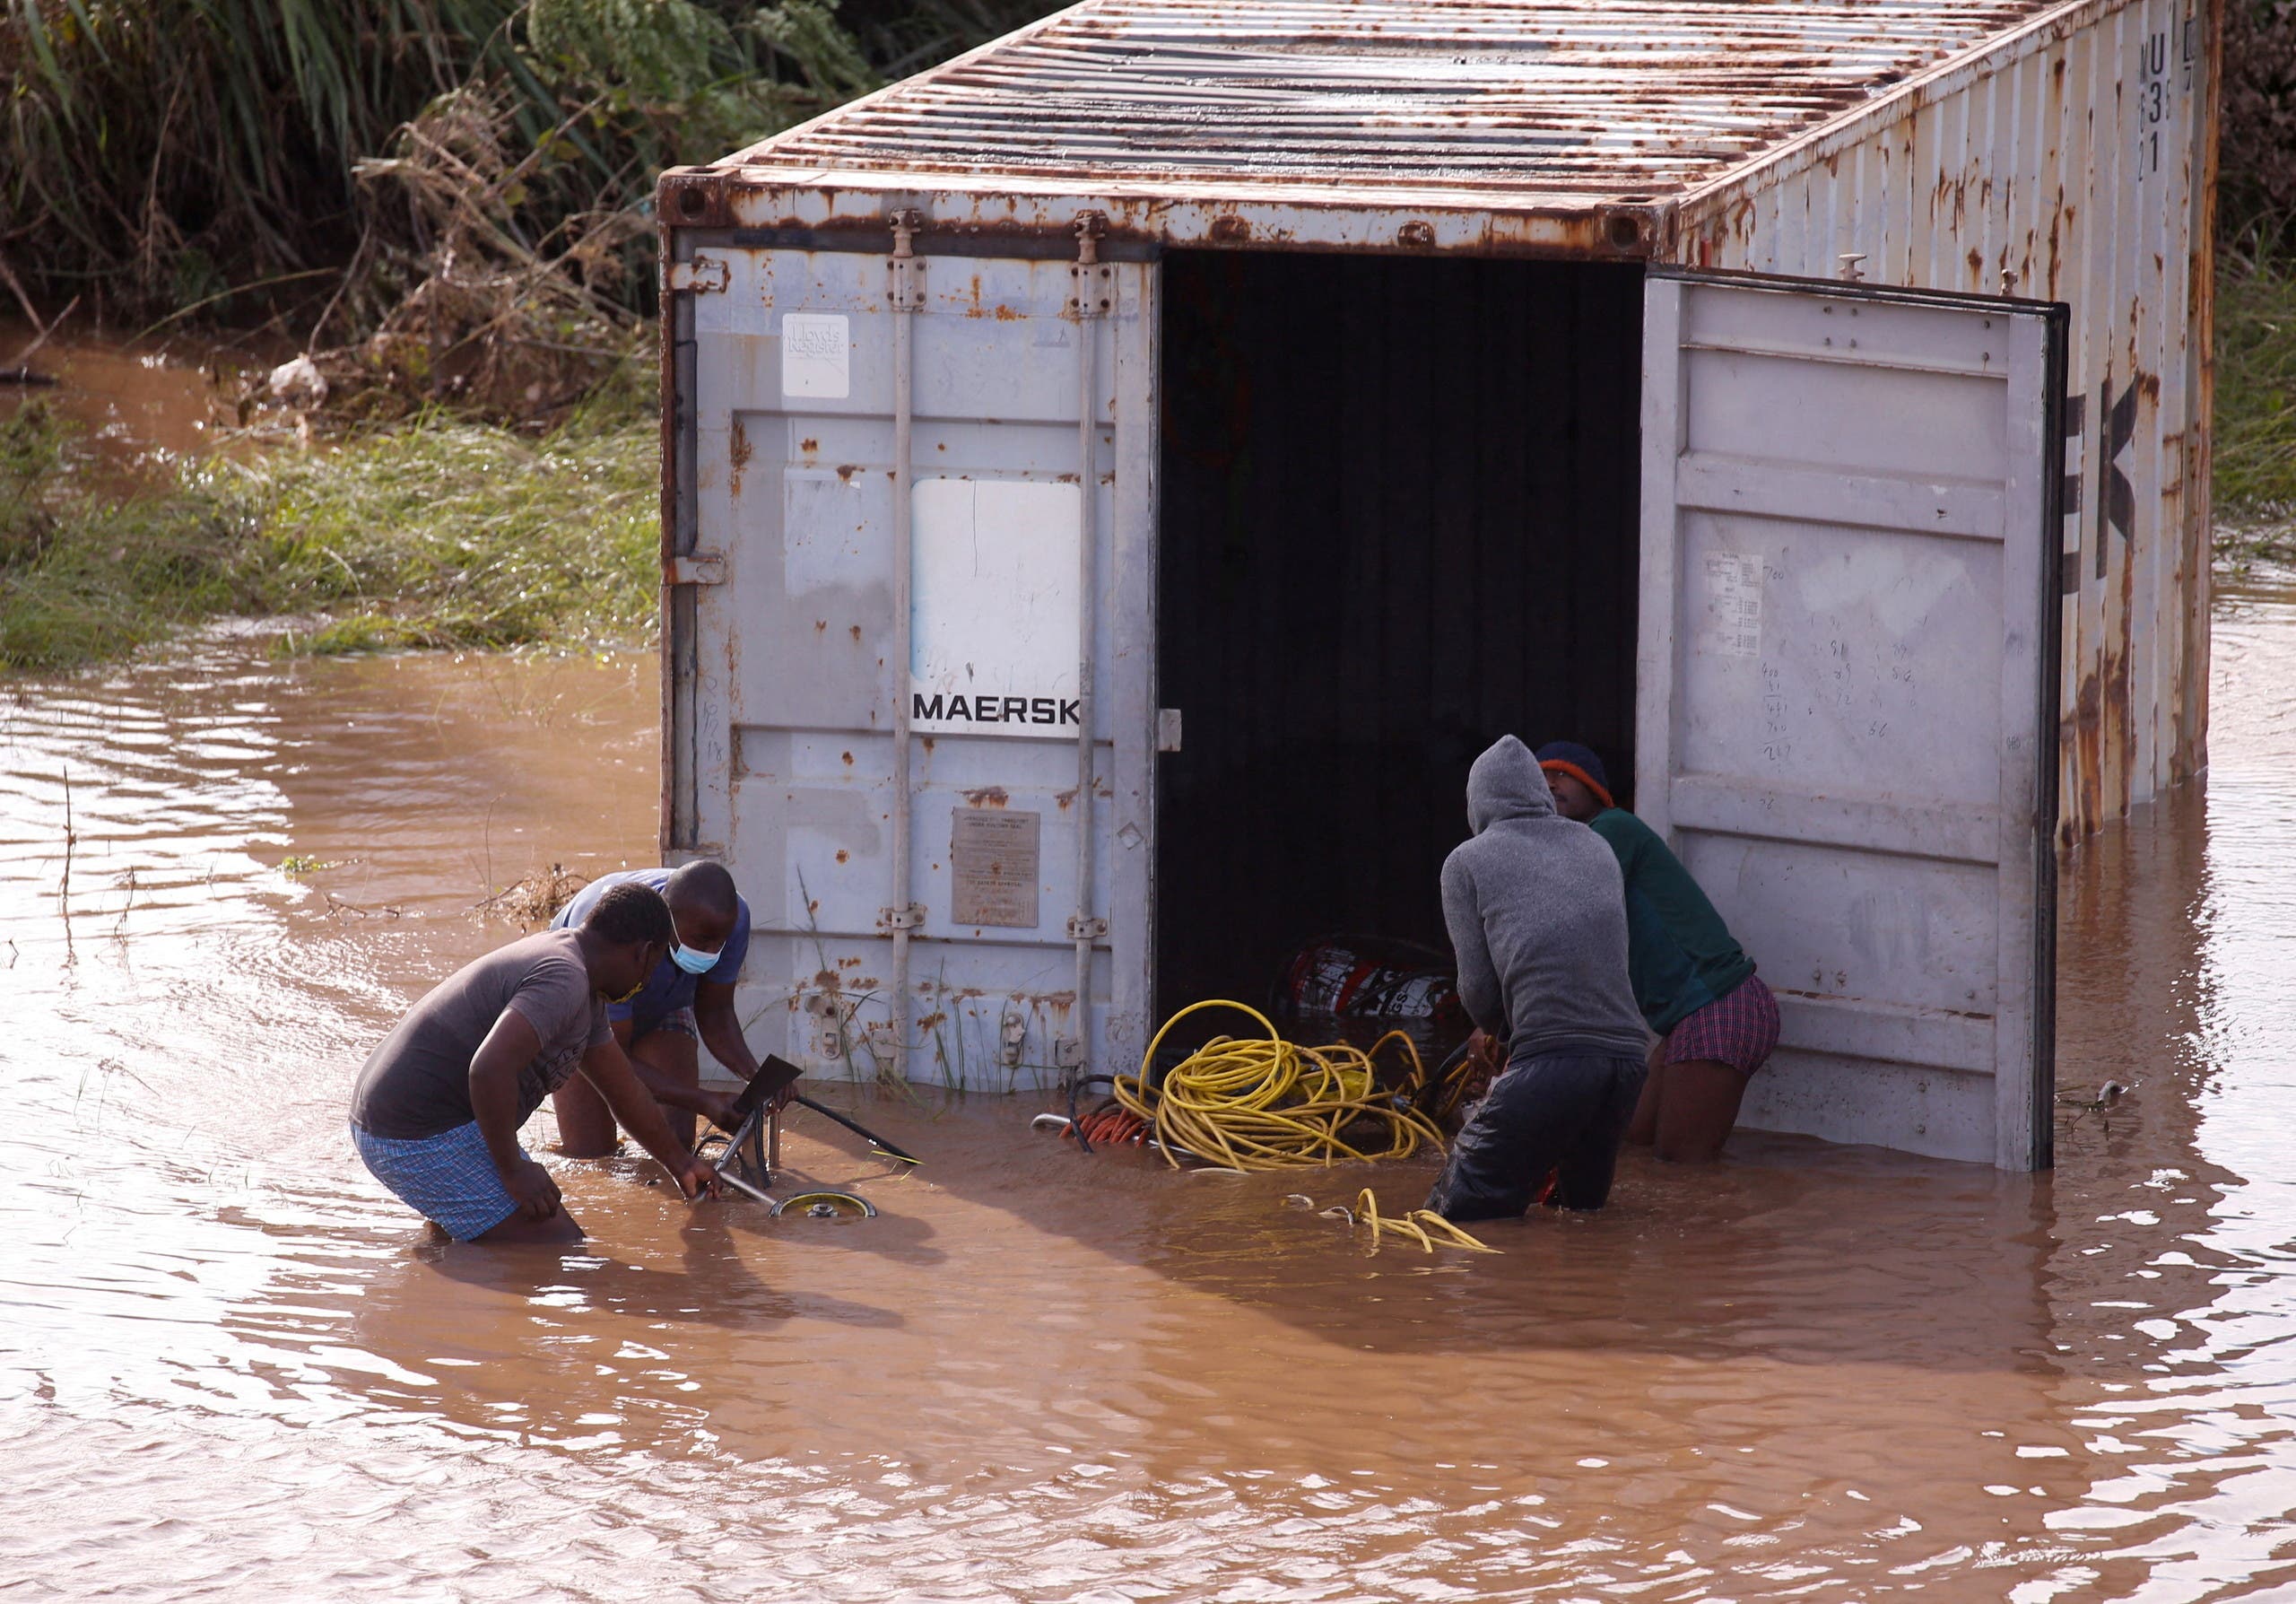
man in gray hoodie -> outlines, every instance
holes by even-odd
[[[1530,750],[1509,735],[1483,753],[1471,768],[1466,794],[1472,837],[1451,852],[1441,871],[1442,901],[1457,962],[1460,997],[1477,1026],[1507,1042],[1509,1065],[1471,1111],[1427,1206],[1454,1221],[1510,1217],[1524,1214],[1551,1172],[1558,1177],[1557,1201],[1574,1209],[1598,1209],[1608,1197],[1617,1152],[1644,1081],[1648,1038],[1629,981],[1627,921],[1621,874],[1615,856],[1592,829],[1558,815],[1546,780]]]

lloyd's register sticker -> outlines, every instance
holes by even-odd
[[[850,396],[850,340],[848,318],[841,314],[788,313],[782,318],[782,388],[787,398],[845,399]]]

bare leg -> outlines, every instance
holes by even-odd
[[[585,1240],[585,1233],[577,1222],[562,1209],[543,1220],[531,1219],[520,1212],[472,1240],[489,1245],[518,1244],[564,1244]]]
[[[559,1152],[569,1157],[593,1158],[613,1155],[618,1145],[618,1126],[605,1101],[585,1077],[575,1075],[551,1094],[560,1130]]]
[[[585,1077],[575,1076],[552,1094],[561,1132],[560,1151],[569,1157],[591,1158],[610,1155],[618,1149],[619,1135],[616,1122],[604,1098]],[[699,1087],[698,1046],[694,1039],[675,1031],[657,1031],[628,1044],[626,1052],[648,1068],[690,1089]],[[662,1106],[673,1133],[690,1149],[695,1135],[696,1117],[691,1111]]]
[[[1647,1056],[1648,1071],[1639,1097],[1623,1139],[1628,1144],[1648,1146],[1655,1142],[1659,1123],[1665,1067],[1663,1062],[1664,1039],[1651,1044]]]
[[[631,1044],[628,1055],[689,1091],[700,1088],[698,1044],[695,1039],[678,1031],[665,1030],[653,1033]],[[698,1116],[694,1112],[661,1104],[671,1130],[682,1145],[690,1150],[695,1139]]]
[[[1663,1067],[1665,1083],[1662,1104],[1657,1109],[1656,1153],[1660,1160],[1678,1163],[1710,1163],[1717,1159],[1735,1122],[1749,1077],[1729,1065],[1713,1060],[1685,1060]]]

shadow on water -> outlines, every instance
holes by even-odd
[[[1318,1212],[1370,1186],[1389,1213],[1417,1206],[1435,1173],[1423,1163],[1239,1177],[1178,1172],[1136,1150],[1080,1155],[1071,1143],[1027,1129],[1035,1100],[975,1096],[920,1112],[913,1098],[867,1098],[859,1117],[922,1155],[937,1190],[1106,1262],[1137,1268],[1288,1324],[1311,1343],[1399,1355],[1626,1348],[1710,1357],[1752,1348],[1784,1363],[1919,1363],[1929,1366],[2029,1369],[2048,1364],[2043,1267],[2055,1246],[2048,1181],[1779,1137],[1742,1137],[1728,1167],[1683,1172],[1630,1155],[1612,1208],[1586,1218],[1552,1214],[1475,1227],[1504,1257],[1486,1258],[1381,1245]],[[1426,1318],[1399,1319],[1383,1287],[1427,1300]],[[1976,1240],[1998,1245],[1980,1259],[1964,1251]],[[1872,1254],[1877,1232],[1892,1245],[1886,1258]]]

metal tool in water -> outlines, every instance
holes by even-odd
[[[733,1102],[719,1131],[705,1133],[696,1143],[695,1155],[715,1164],[721,1181],[752,1199],[778,1208],[778,1203],[762,1188],[770,1185],[778,1163],[778,1124],[771,1105],[775,1097],[803,1073],[799,1068],[776,1057],[769,1058]],[[736,1172],[745,1167],[755,1178],[754,1181]],[[715,1145],[715,1153],[704,1151]]]
[[[878,1211],[865,1199],[842,1191],[821,1190],[777,1200],[768,1191],[779,1167],[779,1125],[774,1100],[803,1074],[802,1068],[770,1054],[730,1106],[721,1130],[705,1133],[696,1143],[695,1154],[716,1165],[720,1181],[744,1195],[769,1207],[777,1216],[790,1213],[815,1218],[874,1218]],[[872,1134],[857,1123],[798,1094],[793,1099],[865,1137],[877,1150],[912,1164],[922,1162]]]
[[[922,1164],[922,1160],[872,1132],[857,1121],[801,1094],[792,1094],[791,1101],[823,1116],[865,1138],[876,1152],[910,1165]]]

